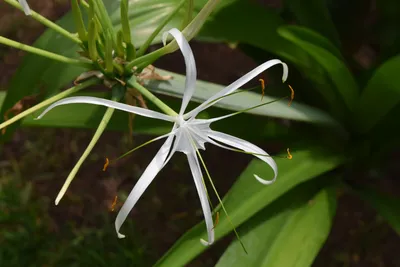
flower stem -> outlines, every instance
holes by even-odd
[[[137,58],[126,65],[126,70],[130,71],[133,67],[141,65],[147,65],[143,67],[145,67],[153,62],[162,56],[171,52],[167,46],[165,46],[153,52],[152,52]],[[142,64],[145,63],[147,64]]]
[[[76,65],[83,67],[90,68],[92,67],[92,65],[89,61],[85,61],[76,59],[72,59],[64,56],[31,46],[20,43],[4,37],[0,36],[0,44],[2,44],[19,49],[25,51],[41,56],[54,60],[64,63]]]
[[[76,174],[79,170],[81,166],[88,156],[104,131],[110,120],[115,110],[114,108],[107,108],[107,109],[94,135],[92,139],[82,155],[68,176],[65,182],[57,196],[55,201],[55,205],[58,205],[59,202],[64,195],[68,188],[70,184],[76,175]],[[116,97],[113,97],[112,100],[115,101],[117,100]]]
[[[51,104],[69,95],[77,92],[89,86],[96,84],[100,80],[96,79],[91,79],[80,84],[76,86],[70,88],[58,94],[53,96],[30,108],[26,110],[6,121],[0,124],[0,129],[2,129],[21,119],[30,114],[36,111],[41,109],[46,106]]]
[[[153,94],[147,89],[137,82],[135,78],[132,75],[132,78],[127,81],[127,85],[136,89],[145,97],[159,108],[166,114],[172,116],[177,116],[178,114],[172,109],[162,101]]]
[[[73,34],[56,24],[44,17],[34,11],[31,11],[31,17],[33,18],[47,27],[52,29],[64,36],[68,38],[74,42],[78,44],[82,43],[80,39],[78,38]],[[3,0],[7,3],[22,11],[23,11],[23,8],[17,1],[13,0]]]

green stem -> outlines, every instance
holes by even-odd
[[[28,115],[41,109],[65,97],[97,83],[100,81],[96,78],[97,79],[91,79],[80,84],[76,86],[70,88],[54,96],[49,98],[34,106],[22,112],[8,120],[0,124],[0,129],[2,129],[23,118]]]
[[[158,98],[147,89],[138,83],[135,79],[136,78],[132,78],[127,81],[127,85],[136,89],[145,97],[154,104],[158,107],[166,114],[172,116],[177,116],[178,114],[172,109]]]
[[[31,17],[33,18],[47,27],[52,29],[64,36],[68,38],[74,42],[78,44],[82,43],[80,39],[78,38],[73,34],[56,24],[44,17],[32,10],[31,13]],[[7,3],[22,11],[24,11],[22,7],[17,1],[13,0],[3,0]]]
[[[186,1],[187,0],[182,0],[169,16],[167,16],[165,20],[161,23],[158,26],[152,33],[148,39],[146,41],[140,48],[137,52],[137,57],[139,57],[143,55],[146,51],[152,42],[155,38],[165,26],[177,13],[181,8]]]
[[[132,70],[133,67],[138,66],[144,63],[149,63],[146,65],[150,64],[162,56],[166,54],[171,52],[169,48],[166,46],[157,50],[145,55],[138,58],[127,64],[125,68],[128,71]]]
[[[82,155],[70,173],[65,182],[63,186],[57,196],[55,202],[57,206],[59,202],[64,195],[73,179],[83,163],[86,159],[92,150],[107,126],[113,114],[115,109],[113,108],[107,108],[107,109],[94,135],[92,139]],[[116,102],[117,99],[113,97],[112,100]]]
[[[88,61],[73,59],[54,53],[27,45],[20,43],[4,37],[0,36],[0,44],[2,44],[19,49],[25,51],[54,60],[64,63],[76,65],[87,68],[91,68],[92,64]]]

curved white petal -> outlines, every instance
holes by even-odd
[[[191,111],[185,114],[185,118],[189,118],[194,117],[200,112],[205,109],[209,107],[211,102],[214,102],[210,105],[213,105],[221,100],[220,98],[235,91],[264,71],[269,68],[278,64],[281,64],[283,67],[283,72],[282,81],[285,82],[288,76],[288,68],[286,64],[278,59],[273,59],[275,60],[270,60],[262,64],[251,71],[234,82],[213,96]]]
[[[41,119],[44,115],[52,109],[58,106],[62,105],[79,103],[86,104],[92,104],[115,108],[115,109],[125,111],[136,114],[146,117],[158,119],[167,121],[174,122],[175,118],[155,111],[138,107],[132,106],[125,104],[105,99],[93,97],[83,96],[76,97],[71,97],[63,99],[54,103],[44,110],[36,119]]]
[[[31,11],[29,6],[26,0],[19,0],[20,5],[22,6],[26,15],[31,15]]]
[[[213,243],[215,238],[214,231],[214,226],[210,207],[204,183],[203,182],[203,178],[200,166],[195,151],[191,153],[187,154],[188,161],[198,193],[202,208],[204,215],[208,236],[208,241],[201,239],[200,241],[203,245],[207,246]]]
[[[132,209],[144,192],[162,168],[167,157],[169,153],[174,136],[170,135],[164,143],[156,155],[150,163],[130,193],[127,199],[120,210],[115,221],[115,228],[119,238],[123,238],[126,237],[119,232],[122,225],[126,219],[128,215]]]
[[[247,141],[227,134],[213,130],[208,133],[209,137],[217,141],[228,145],[242,150],[246,152],[257,154],[258,155],[253,155],[256,157],[267,163],[272,168],[274,172],[274,176],[272,180],[265,180],[258,176],[259,175],[254,174],[255,178],[261,183],[265,184],[269,184],[274,183],[276,179],[278,174],[278,168],[275,162],[271,157],[262,155],[269,155],[264,150],[253,144]]]
[[[193,94],[194,93],[197,73],[195,60],[190,46],[187,41],[184,35],[178,30],[179,29],[174,28],[163,34],[163,42],[165,46],[168,34],[171,34],[175,39],[181,50],[186,66],[186,71],[185,90],[183,95],[181,108],[179,113],[181,116],[184,112]]]

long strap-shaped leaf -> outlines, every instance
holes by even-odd
[[[273,174],[270,169],[264,162],[257,160],[253,160],[242,174],[224,199],[225,206],[234,225],[238,226],[249,219],[256,213],[293,188],[297,185],[331,170],[340,164],[342,161],[341,157],[333,156],[328,153],[314,149],[299,151],[293,154],[293,160],[289,160],[277,158],[276,162],[280,170],[280,174],[274,184],[266,186],[254,181],[253,174],[256,173],[263,177],[269,177]],[[193,228],[181,237],[156,265],[159,267],[176,266],[177,267],[184,266],[205,249],[198,241],[201,238],[206,238],[205,226],[201,223]],[[215,230],[216,241],[232,231],[229,221],[222,215]]]

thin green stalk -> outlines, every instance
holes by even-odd
[[[171,53],[170,49],[166,46],[140,57],[137,58],[126,65],[125,69],[128,71],[132,70],[133,67],[143,65],[148,65],[150,64],[162,56],[166,54]]]
[[[137,52],[137,57],[139,57],[143,55],[146,51],[152,42],[155,38],[166,25],[177,13],[181,8],[186,1],[187,0],[181,0],[181,1],[178,5],[169,16],[167,16],[165,20],[161,23],[158,26],[153,32],[143,45],[140,48]]]
[[[28,115],[32,114],[32,113],[37,111],[67,96],[77,92],[83,89],[95,84],[99,82],[98,78],[93,78],[78,85],[70,88],[58,94],[53,96],[30,108],[22,112],[8,120],[0,124],[0,129],[2,129],[23,118]]]
[[[113,114],[115,109],[113,108],[107,108],[107,109],[94,135],[92,139],[82,155],[70,173],[61,189],[56,198],[55,203],[57,205],[67,190],[70,184],[76,175],[76,174],[79,170],[81,166],[88,156],[104,131],[110,120]],[[112,100],[117,100],[117,99],[113,97]]]
[[[220,203],[222,209],[227,217],[228,220],[232,227],[235,234],[245,253],[248,254],[248,253],[234,225],[229,216],[221,198],[214,184],[209,172],[201,155],[198,149],[196,147],[196,152],[206,172],[206,174],[213,189],[216,195],[218,200]]]
[[[200,29],[203,25],[210,13],[214,10],[215,6],[219,3],[220,0],[209,0],[202,9],[192,21],[182,32],[187,40],[190,41]],[[126,65],[126,70],[130,71],[134,66],[141,67],[150,64],[156,60],[160,57],[166,54],[171,53],[177,50],[178,48],[176,41],[171,41],[168,45],[161,48],[153,52],[140,57],[139,57]]]
[[[127,81],[127,85],[136,89],[145,97],[154,104],[158,107],[166,114],[172,116],[177,116],[178,114],[172,109],[158,98],[147,89],[137,82],[135,78],[133,77]]]
[[[79,36],[82,41],[87,41],[87,33],[86,28],[84,23],[82,14],[78,0],[72,0],[71,3],[71,8],[74,19],[75,25]]]
[[[44,17],[32,10],[31,13],[31,17],[41,23],[47,27],[52,29],[71,40],[77,44],[81,44],[82,43],[80,39],[73,34],[56,24]],[[17,1],[13,0],[4,0],[5,2],[22,11],[24,11],[22,7]]]
[[[54,60],[64,63],[76,65],[87,68],[91,68],[92,64],[88,61],[73,59],[57,54],[44,50],[27,45],[20,43],[4,37],[0,36],[0,44],[2,44],[19,49],[48,58]]]
[[[220,1],[221,0],[209,0],[191,22],[182,32],[188,40],[191,40],[196,35],[203,25],[210,14],[215,8],[216,6]],[[176,45],[176,43],[172,44],[170,44],[171,46]]]
[[[124,53],[124,51],[120,51],[119,47],[117,46],[116,33],[109,15],[108,15],[107,11],[103,2],[103,0],[93,0],[93,4],[95,5],[96,9],[97,16],[102,24],[104,32],[105,31],[110,31],[112,43],[116,50],[116,53],[121,57],[123,57]]]
[[[186,11],[186,15],[182,23],[181,29],[185,28],[190,22],[192,20],[194,5],[194,1],[192,0],[188,0]]]

